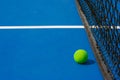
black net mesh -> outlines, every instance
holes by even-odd
[[[120,80],[120,28],[119,30],[120,26],[120,0],[79,0],[79,3],[83,12],[87,19],[87,21],[90,27],[92,33],[96,41],[100,52],[103,60],[107,67],[109,74],[110,72],[113,79],[114,80]]]

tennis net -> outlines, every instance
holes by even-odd
[[[104,74],[104,77],[106,77],[106,75],[109,74],[111,78],[111,80],[120,80],[120,0],[76,0],[77,2],[77,6],[82,19],[84,24],[87,27],[85,28],[89,28],[90,32],[88,35],[90,34],[94,37],[93,41],[94,39],[96,43],[96,48],[98,49],[99,53],[96,53],[96,55],[100,55],[101,59],[100,63],[101,62],[104,63],[108,74]],[[110,80],[110,78],[105,78],[107,80]],[[102,67],[104,66],[102,65],[101,65]],[[101,69],[104,70],[106,69]]]

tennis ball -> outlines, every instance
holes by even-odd
[[[86,51],[82,49],[77,49],[79,50],[75,51],[74,56],[74,61],[80,64],[82,64],[86,62],[88,58],[88,55]]]

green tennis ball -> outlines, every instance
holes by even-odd
[[[77,50],[74,54],[74,58],[75,62],[80,63],[78,64],[82,64],[86,62],[88,58],[88,55],[86,51],[82,49]]]

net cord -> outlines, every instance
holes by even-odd
[[[103,75],[104,79],[105,80],[114,80],[112,78],[112,74],[108,71],[107,67],[104,62],[100,54],[100,52],[98,48],[97,44],[92,34],[90,27],[84,14],[79,3],[79,0],[75,0],[76,2],[77,8],[80,16],[84,25],[85,29],[87,33],[87,35],[89,39],[89,41],[91,45],[93,51],[98,64],[99,64],[99,67]]]

